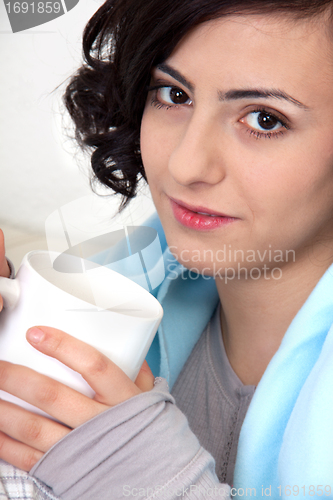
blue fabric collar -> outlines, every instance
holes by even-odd
[[[164,315],[158,331],[147,357],[148,363],[154,374],[165,377],[171,389],[177,378],[189,355],[211,317],[219,301],[218,295],[214,279],[193,273],[178,263],[168,249],[163,229],[159,219],[156,215],[146,221],[145,225],[152,227],[157,231],[163,255],[165,272],[165,278],[161,285],[153,292],[163,307]]]
[[[285,335],[280,347],[267,368],[258,386],[242,427],[239,441],[234,483],[237,488],[254,488],[261,493],[263,488],[271,488],[271,496],[278,499],[282,485],[282,498],[286,498],[290,492],[286,486],[298,486],[303,499],[314,497],[312,485],[320,495],[317,485],[331,486],[333,499],[333,427],[332,423],[333,405],[333,264],[326,272],[292,322]]]

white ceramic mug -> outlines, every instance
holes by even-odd
[[[0,293],[4,300],[4,308],[0,315],[0,359],[27,366],[59,381],[90,397],[94,395],[92,390],[80,375],[54,359],[44,355],[32,347],[25,338],[27,328],[40,325],[57,328],[93,346],[110,358],[134,381],[145,358],[163,315],[162,307],[154,297],[141,287],[127,278],[103,266],[97,266],[73,256],[62,257],[63,272],[56,271],[53,265],[58,254],[45,251],[33,251],[25,256],[15,279],[0,278]],[[0,398],[17,403],[33,411],[41,411],[7,393],[0,391]],[[77,273],[78,263],[88,270]],[[77,272],[70,272],[72,267]]]

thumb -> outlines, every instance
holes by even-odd
[[[146,360],[145,360],[143,364],[135,381],[135,383],[139,389],[143,392],[146,392],[151,390],[154,386],[155,377],[154,376],[150,369],[148,364]]]

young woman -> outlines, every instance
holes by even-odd
[[[316,0],[260,0],[208,1],[107,0],[86,27],[84,42],[86,64],[67,88],[66,103],[76,123],[79,140],[93,149],[92,166],[98,179],[130,200],[140,176],[148,181],[159,218],[149,222],[165,236],[169,248],[165,248],[166,279],[156,293],[166,313],[147,360],[157,378],[156,380],[145,363],[134,385],[114,364],[88,346],[51,327],[32,328],[27,334],[28,341],[37,349],[78,371],[97,393],[93,401],[24,367],[1,362],[0,388],[26,400],[58,419],[62,424],[29,413],[6,402],[0,402],[1,459],[31,473],[27,475],[8,465],[2,465],[2,482],[9,498],[14,482],[34,486],[36,498],[101,499],[140,496],[146,498],[219,498],[229,496],[228,483],[233,496],[333,498],[333,436],[332,415],[333,351],[333,185],[333,102],[332,1]],[[2,274],[9,274],[2,245],[0,254]]]

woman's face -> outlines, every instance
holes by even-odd
[[[194,267],[206,274],[214,274],[219,269],[241,266],[248,268],[267,266],[282,268],[289,261],[332,262],[333,249],[333,50],[325,26],[318,21],[295,21],[264,16],[224,17],[202,24],[187,35],[167,60],[153,70],[151,86],[142,120],[141,137],[141,152],[150,189],[165,231],[168,243],[176,257],[187,267]]]

